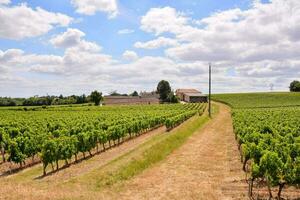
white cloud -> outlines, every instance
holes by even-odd
[[[138,58],[138,54],[137,56],[136,52],[127,50],[123,53],[123,56],[122,54],[123,59],[131,61],[137,60]]]
[[[111,56],[106,54],[84,51],[77,50],[70,48],[66,49],[64,55],[60,56],[48,54],[43,55],[37,54],[24,54],[16,56],[12,60],[4,62],[3,65],[13,69],[14,72],[20,71],[33,73],[34,72],[49,74],[55,74],[60,75],[63,77],[72,76],[75,78],[85,74],[85,75],[94,73],[94,71],[98,71],[100,68],[104,68],[109,66],[114,63]]]
[[[10,49],[4,52],[2,51],[0,51],[0,63],[6,62],[10,62],[14,61],[16,57],[23,55],[24,52],[22,50],[18,49]]]
[[[76,46],[81,42],[81,38],[86,35],[85,34],[85,33],[77,29],[73,29],[69,28],[67,31],[62,34],[58,35],[57,35],[50,40],[50,43],[54,45],[56,47],[67,48],[71,47]]]
[[[117,0],[71,0],[72,3],[78,13],[88,15],[93,15],[98,11],[107,13],[109,16],[109,18],[113,18],[117,16],[118,12],[118,7]]]
[[[136,32],[132,29],[122,29],[118,31],[118,34],[128,34]]]
[[[10,0],[0,0],[0,5],[3,4],[5,4],[6,5],[11,3]]]
[[[134,45],[134,47],[138,48],[151,49],[156,49],[162,47],[177,46],[178,44],[177,40],[169,38],[164,37],[160,37],[158,38],[150,41],[144,42],[136,42]]]
[[[266,60],[299,59],[300,55],[298,48],[300,40],[300,2],[295,0],[282,1],[278,0],[274,0],[270,3],[262,3],[256,2],[253,7],[247,10],[234,9],[225,11],[218,12],[209,17],[199,20],[203,28],[195,28],[188,32],[180,32],[176,34],[178,40],[187,42],[185,44],[168,49],[166,52],[169,56],[185,60],[206,60],[217,61],[228,60],[242,62],[259,61]]]
[[[72,18],[64,14],[58,13],[49,12],[43,9],[38,7],[35,9],[30,8],[25,4],[19,4],[21,5],[8,7],[9,6],[0,6],[0,37],[10,39],[18,40],[30,37],[34,37],[39,36],[45,34],[49,31],[55,27],[60,26],[67,26],[72,22]]]
[[[165,32],[178,33],[182,32],[182,30],[188,22],[188,18],[182,13],[177,12],[176,9],[169,7],[165,7],[163,8],[151,8],[141,20],[141,29],[147,32],[152,32],[156,34],[157,35],[159,35]]]
[[[87,41],[83,38],[85,34],[77,29],[68,29],[67,31],[51,39],[51,43],[57,47],[63,48],[66,50],[62,56],[57,55],[45,54],[44,55],[38,54],[29,54],[19,49],[9,49],[5,51],[0,51],[0,65],[10,70],[8,71],[13,73],[21,71],[31,73],[36,72],[40,73],[53,74],[58,74],[64,76],[74,76],[86,73],[87,74],[92,73],[100,67],[100,68],[109,66],[115,63],[111,56],[100,52],[101,48],[95,43]]]
[[[50,43],[54,45],[55,47],[64,48],[70,48],[74,49],[81,51],[87,51],[96,52],[101,50],[101,47],[99,46],[95,43],[87,41],[81,38],[85,36],[85,33],[77,29],[74,29],[70,28],[65,32],[63,34],[57,35],[50,40]]]

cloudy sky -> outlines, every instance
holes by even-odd
[[[96,89],[105,93],[112,91],[127,92],[155,89],[158,81],[162,79],[168,80],[173,88],[196,88],[207,93],[207,83],[208,63],[211,62],[213,67],[213,93],[228,92],[270,91],[270,85],[274,85],[274,90],[283,91],[288,89],[289,82],[300,77],[300,0],[175,0],[51,0],[44,1],[0,0],[0,96],[25,97],[35,95],[56,94],[81,94]]]

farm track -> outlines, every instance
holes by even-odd
[[[205,126],[188,139],[188,141],[180,148],[175,151],[163,162],[146,171],[140,175],[126,183],[123,188],[114,198],[117,199],[199,199],[218,200],[222,199],[226,200],[232,199],[236,200],[243,199],[248,199],[247,194],[247,184],[244,180],[245,176],[241,169],[242,167],[239,158],[239,154],[233,132],[230,110],[228,107],[222,104],[218,104],[220,108],[219,114]]]

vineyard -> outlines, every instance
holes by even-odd
[[[287,107],[300,106],[300,93],[296,93],[290,92],[291,93],[281,92],[273,92],[271,93],[247,93],[225,94],[216,94],[212,96],[213,100],[214,100],[225,103],[229,105],[234,108],[262,108],[283,107]]]
[[[9,163],[16,164],[21,168],[36,160],[43,162],[43,173],[45,176],[48,170],[56,168],[58,170],[60,161],[64,161],[65,165],[69,165],[73,158],[77,161],[79,153],[85,158],[87,153],[91,157],[93,152],[98,153],[121,143],[126,140],[164,125],[170,130],[191,117],[197,114],[201,115],[205,111],[206,104],[167,104],[163,105],[125,106],[111,107],[107,106],[101,107],[82,106],[72,107],[44,107],[22,108],[10,110],[2,108],[0,112],[0,144],[2,159],[1,164]]]
[[[272,198],[274,190],[277,192],[277,198],[280,199],[283,190],[285,186],[299,188],[300,179],[300,107],[295,106],[300,102],[300,96],[297,94],[269,93],[260,95],[255,94],[256,98],[249,94],[250,98],[246,98],[247,94],[241,94],[239,99],[239,94],[231,95],[216,95],[213,97],[217,100],[226,102],[234,108],[232,113],[234,130],[241,154],[241,159],[243,163],[243,168],[247,175],[247,179],[249,186],[249,194],[252,198],[254,185],[258,187],[264,186],[268,188],[269,197]],[[251,98],[256,100],[250,101]],[[262,101],[266,97],[266,101]]]

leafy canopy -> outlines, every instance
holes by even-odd
[[[98,90],[96,90],[92,92],[90,96],[92,101],[94,102],[96,106],[99,105],[101,100],[103,99],[102,94],[103,93],[96,91]]]

